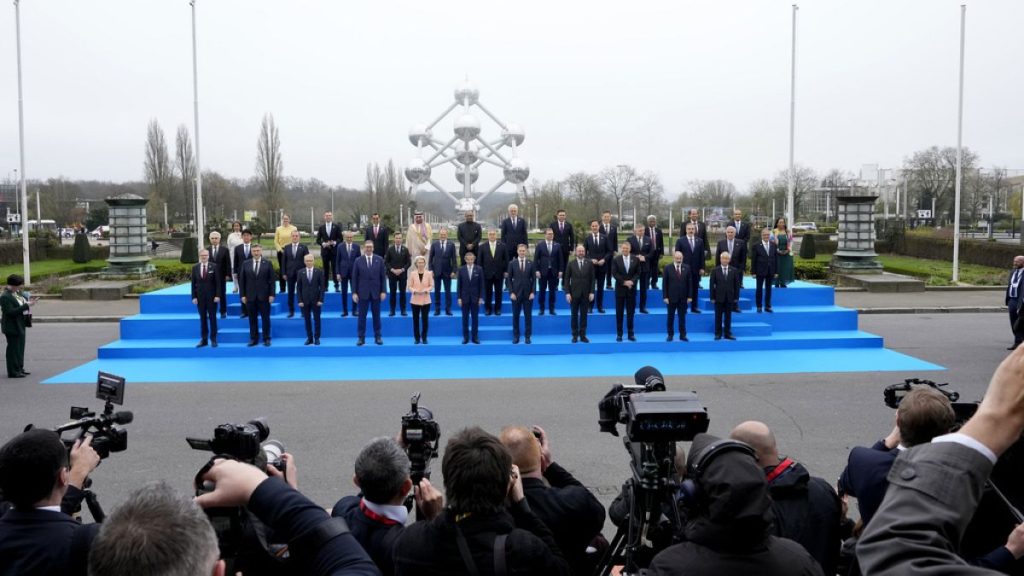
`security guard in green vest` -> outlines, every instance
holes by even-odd
[[[27,299],[22,292],[24,281],[22,276],[12,273],[7,279],[7,285],[0,296],[0,312],[2,316],[0,320],[0,329],[7,339],[6,360],[8,378],[20,378],[30,374],[24,370],[24,355],[26,335],[26,326],[31,304],[35,304],[38,298]]]

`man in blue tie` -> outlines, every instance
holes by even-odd
[[[381,328],[381,304],[387,295],[385,289],[385,266],[382,258],[374,254],[374,240],[365,240],[364,245],[364,255],[356,259],[352,266],[352,279],[353,291],[352,298],[358,309],[357,338],[357,346],[365,345],[366,319],[368,311],[372,311],[375,341],[376,345],[382,345]]]
[[[1009,282],[1006,292],[1005,303],[1008,309],[1011,327],[1014,337],[1014,342],[1012,346],[1008,347],[1008,350],[1015,350],[1024,340],[1024,327],[1018,326],[1018,319],[1021,301],[1024,300],[1024,255],[1019,255],[1014,257],[1013,264],[1013,269],[1010,275]]]
[[[475,254],[467,251],[464,256],[467,264],[459,269],[457,284],[457,293],[458,303],[462,311],[463,344],[467,344],[472,339],[473,344],[480,344],[478,336],[479,308],[483,301],[483,272],[481,268],[475,265]]]

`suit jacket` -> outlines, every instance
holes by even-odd
[[[687,236],[682,236],[676,241],[675,250],[683,253],[684,257],[684,262],[690,266],[691,274],[696,275],[705,268],[705,252],[704,245],[701,239],[695,236],[694,241],[694,248],[691,250]]]
[[[493,255],[488,242],[481,244],[477,252],[478,256],[477,261],[484,270],[484,276],[486,280],[491,280],[502,278],[507,270],[508,266],[508,254],[506,246],[500,241],[496,240]]]
[[[536,271],[540,273],[541,278],[548,278],[550,276],[557,277],[562,270],[564,259],[562,255],[562,248],[558,243],[553,241],[549,252],[546,241],[539,241],[536,246],[535,250],[534,259]]]
[[[612,262],[611,271],[612,275],[615,280],[615,289],[616,295],[626,294],[637,289],[636,282],[638,282],[640,271],[640,263],[636,256],[632,255],[630,257],[628,270],[626,267],[623,255],[620,254],[615,256]],[[634,281],[632,288],[625,286],[625,281]]]
[[[880,506],[889,486],[887,475],[899,453],[897,449],[888,450],[881,439],[870,448],[859,446],[852,449],[849,455],[847,466],[842,473],[839,480],[839,492],[856,496],[861,519],[866,526]]]
[[[608,250],[608,241],[604,234],[599,234],[596,242],[592,233],[588,233],[584,241],[585,252],[587,258],[595,260],[606,260],[605,265],[609,263],[606,259],[611,252]]]
[[[532,511],[548,526],[570,566],[573,574],[590,574],[593,568],[588,569],[586,549],[592,539],[599,534],[605,522],[605,511],[603,506],[587,488],[556,462],[552,462],[544,472],[544,480],[537,478],[522,478],[523,491]]]
[[[638,239],[635,234],[629,236],[628,241],[631,247],[631,256],[644,256],[645,260],[643,264],[644,269],[649,270],[650,265],[648,261],[651,259],[654,253],[654,247],[650,240],[647,236],[642,236]]]
[[[772,242],[767,243],[769,247],[767,253],[762,242],[759,240],[752,245],[751,268],[751,273],[758,277],[765,277],[772,278],[777,272],[777,245]]]
[[[274,287],[275,276],[271,262],[265,258],[261,258],[258,270],[254,270],[253,258],[242,263],[239,280],[241,296],[249,300],[266,301],[275,294]]]
[[[380,294],[386,292],[385,269],[384,261],[380,256],[372,255],[372,264],[368,264],[365,255],[356,259],[352,266],[352,276],[353,294],[358,295],[360,299],[367,300],[380,297]]]
[[[743,221],[741,220],[738,225],[735,220],[727,222],[727,226],[730,225],[736,227],[736,238],[745,242],[748,243],[751,238],[751,226],[749,222]]]
[[[747,247],[745,243],[738,239],[733,239],[733,250],[731,254],[730,266],[738,269],[742,272],[745,268],[747,256]],[[715,266],[721,266],[720,256],[722,252],[728,251],[728,239],[723,239],[718,242],[715,257]]]
[[[571,254],[576,245],[575,232],[571,223],[567,219],[564,223],[563,230],[559,230],[559,224],[557,219],[550,224],[549,228],[553,231],[554,235],[553,240],[563,247],[563,261],[566,253]]]
[[[293,252],[293,244],[290,243],[284,246],[284,256],[283,263],[284,273],[288,278],[292,278],[296,272],[305,267],[304,260],[304,256],[309,253],[308,247],[299,242]]]
[[[377,234],[374,234],[374,227],[372,224],[366,227],[364,234],[364,241],[372,241],[374,245],[374,253],[379,255],[384,254],[389,244],[391,230],[381,222],[378,227]]]
[[[252,256],[251,246],[253,246],[250,242],[249,247],[249,254],[246,258],[245,252],[246,244],[240,244],[234,248],[233,268],[232,273],[236,276],[240,276],[243,262],[248,261]]]
[[[225,279],[231,278],[232,269],[230,251],[224,244],[220,244],[216,251],[212,245],[206,248],[209,252],[209,262],[213,263],[218,274],[218,278]]]
[[[660,227],[654,227],[654,236],[651,235],[651,229],[649,226],[644,228],[644,236],[651,240],[652,248],[652,256],[659,258],[664,254],[664,237],[663,232]]]
[[[705,251],[710,250],[707,237],[707,226],[705,222],[698,221],[696,224],[695,237],[700,238]],[[686,226],[691,222],[688,218],[680,225],[680,237],[686,237]]]
[[[564,272],[565,284],[565,292],[571,296],[574,302],[586,302],[594,289],[595,269],[590,259],[583,258],[582,270],[575,256],[568,261]]]
[[[22,510],[12,509],[0,519],[0,574],[26,576],[61,574],[86,574],[88,551],[99,528],[99,524],[82,525],[64,513],[45,510]]]
[[[510,294],[515,294],[518,300],[522,302],[535,292],[536,285],[535,270],[534,263],[528,259],[525,260],[525,270],[520,270],[519,259],[515,258],[508,263],[506,283],[507,289]]]
[[[662,298],[668,300],[670,304],[674,304],[681,303],[685,305],[690,294],[692,277],[689,268],[685,263],[681,265],[681,274],[677,275],[674,262],[664,267],[662,277]]]
[[[463,266],[458,270],[457,297],[465,304],[476,306],[479,300],[483,298],[483,270],[481,266],[474,264],[472,271],[472,276],[469,275],[469,266]]]
[[[507,218],[502,221],[500,228],[501,234],[499,236],[510,252],[514,253],[519,244],[528,244],[526,222],[522,217],[517,217],[516,225],[513,226],[511,218]]]
[[[323,302],[324,298],[324,283],[323,270],[314,267],[312,271],[312,281],[308,279],[306,268],[304,267],[296,272],[298,300],[305,308],[312,308],[318,302]]]
[[[607,249],[609,253],[615,253],[619,250],[619,246],[617,226],[608,223],[607,230],[603,222],[598,225],[600,226],[599,231],[605,236],[607,244]]]
[[[730,304],[738,301],[742,285],[742,272],[731,267],[727,277],[721,266],[716,266],[711,274],[710,289],[712,302]]]
[[[3,334],[15,336],[24,336],[26,332],[26,323],[25,312],[29,310],[28,302],[20,303],[13,293],[5,287],[0,295],[0,313],[2,313],[2,319],[0,319],[0,326]]]
[[[433,272],[425,269],[422,282],[419,278],[419,273],[415,270],[409,271],[408,276],[407,290],[412,294],[410,301],[412,305],[422,306],[431,304],[431,295],[434,285]]]
[[[218,272],[214,267],[213,262],[208,262],[206,279],[202,279],[201,270],[202,263],[198,263],[193,266],[191,272],[191,298],[204,302],[212,303],[214,298],[223,296],[220,292]]]
[[[449,277],[457,271],[457,265],[455,243],[446,239],[444,249],[441,248],[441,242],[438,240],[432,243],[430,250],[428,262],[428,269],[434,272],[437,279]]]
[[[1018,301],[1024,300],[1024,268],[1022,268],[1017,283],[1017,295]],[[1013,271],[1011,271],[1008,277],[1007,286],[1005,293],[1005,300],[1004,305],[1009,305],[1010,301],[1010,290],[1013,283]]]
[[[457,239],[459,246],[460,257],[468,251],[477,254],[480,242],[482,238],[482,228],[480,224],[475,222],[463,222],[458,225],[457,230]],[[473,250],[467,249],[467,244],[473,244]]]
[[[350,278],[352,274],[352,263],[361,256],[361,250],[358,244],[353,242],[348,248],[344,243],[339,243],[336,247],[336,262],[335,273],[343,278]]]
[[[330,234],[327,233],[326,223],[321,224],[317,231],[316,240],[317,245],[321,247],[321,250],[333,250],[334,248],[329,245],[325,248],[324,243],[334,242],[336,244],[340,244],[342,241],[342,231],[340,226],[332,221]]]
[[[390,278],[401,279],[406,277],[406,272],[412,264],[410,252],[403,244],[400,248],[393,244],[387,249],[384,259],[387,276]],[[403,272],[397,275],[392,275],[391,268],[401,268]]]
[[[414,258],[421,255],[427,257],[431,242],[432,232],[431,226],[425,222],[421,225],[423,229],[421,234],[420,226],[414,222],[409,225],[406,235],[406,244]]]

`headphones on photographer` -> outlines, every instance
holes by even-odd
[[[701,484],[703,474],[712,461],[720,454],[728,452],[741,452],[756,460],[756,452],[752,447],[743,442],[730,439],[720,439],[705,447],[689,459],[686,470],[686,477],[680,485],[678,492],[679,498],[688,506],[693,507],[697,505],[703,495]]]

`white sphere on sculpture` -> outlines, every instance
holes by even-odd
[[[422,184],[430,179],[431,173],[431,168],[423,159],[416,158],[411,160],[405,169],[405,177],[411,182],[415,184]]]
[[[456,170],[456,179],[459,184],[465,184],[465,173],[466,171],[464,167],[457,167]],[[478,168],[474,167],[470,167],[470,184],[476,183],[479,177],[479,172]]]
[[[474,141],[479,135],[481,130],[480,122],[478,118],[470,114],[464,114],[457,118],[454,125],[454,132],[458,138],[466,142]]]
[[[464,165],[472,164],[478,160],[479,156],[479,146],[474,143],[470,143],[465,145],[454,147],[457,160]]]
[[[525,133],[522,127],[515,123],[508,123],[502,133],[505,144],[511,146],[514,140],[515,146],[521,146],[525,138]]]
[[[425,124],[416,124],[409,130],[409,141],[414,146],[419,146],[422,138],[422,145],[427,145],[432,137],[432,134]]]
[[[504,175],[507,180],[513,184],[521,184],[529,178],[530,170],[526,162],[519,158],[512,158],[504,169]]]
[[[467,99],[470,106],[477,103],[479,96],[479,90],[472,83],[467,80],[465,80],[457,86],[454,92],[455,101],[461,104],[465,104]]]
[[[470,211],[478,212],[480,208],[478,203],[472,198],[459,198],[456,202],[456,211],[462,213]]]

